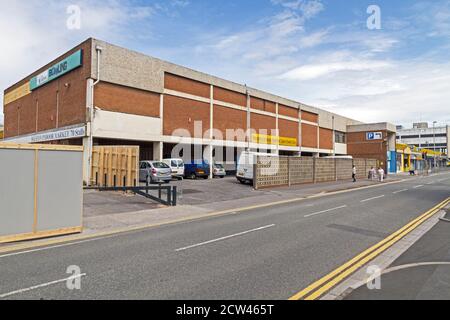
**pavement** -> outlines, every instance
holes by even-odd
[[[297,201],[278,202],[271,205],[259,206],[235,212],[151,227],[125,232],[46,245],[0,253],[0,299],[197,299],[201,300],[258,299],[288,299],[296,293],[374,245],[450,196],[450,176],[447,172],[437,175],[408,179],[395,183],[312,197]],[[285,193],[281,192],[275,196],[279,200]]]
[[[369,289],[368,285],[363,285],[347,294],[344,298],[346,300],[450,300],[450,219],[450,206],[448,206],[444,216],[448,221],[442,220],[438,220],[434,227],[402,254],[390,265],[384,270],[380,279],[380,284],[379,289]]]
[[[84,233],[91,233],[120,228],[168,222],[183,219],[196,218],[209,215],[218,212],[229,212],[246,207],[252,207],[256,204],[261,205],[282,201],[290,201],[328,193],[348,190],[354,188],[377,186],[379,181],[360,180],[353,184],[352,180],[285,187],[259,190],[254,190],[250,185],[242,185],[233,176],[222,179],[204,180],[191,180],[175,181],[170,184],[177,185],[179,192],[177,207],[165,207],[143,197],[128,194],[90,191],[85,193],[84,216]],[[385,183],[400,181],[398,177],[391,177]]]

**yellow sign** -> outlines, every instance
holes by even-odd
[[[253,142],[255,143],[262,144],[277,145],[295,147],[297,146],[297,140],[296,138],[284,137],[275,136],[259,134],[253,134]]]
[[[29,82],[26,83],[10,92],[6,93],[4,97],[4,105],[6,105],[23,97],[31,93],[29,85]]]

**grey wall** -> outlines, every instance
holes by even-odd
[[[82,227],[82,170],[83,152],[79,151],[55,150],[41,150],[38,146],[22,145],[21,149],[5,148],[0,143],[0,242],[9,241],[8,237],[35,234],[39,232],[53,232],[61,229]],[[37,216],[36,229],[33,228],[35,220],[35,211]],[[35,193],[36,195],[36,207],[35,204]],[[45,149],[50,147],[41,147]]]
[[[0,237],[12,234],[18,234],[31,232],[34,220],[34,150],[16,150],[0,149]]]

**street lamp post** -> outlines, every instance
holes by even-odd
[[[436,167],[436,147],[435,126],[437,122],[438,121],[433,121],[433,142],[434,148],[433,146],[434,156],[434,168],[436,169],[437,165]]]

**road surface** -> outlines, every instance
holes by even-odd
[[[338,194],[238,213],[110,236],[11,253],[0,254],[0,299],[287,299],[299,291],[397,230],[419,215],[450,196],[450,173],[408,180],[403,182]],[[75,287],[80,283],[80,289],[68,290],[67,278],[74,275],[69,281]],[[79,273],[70,274],[66,272],[69,266],[79,267]]]

